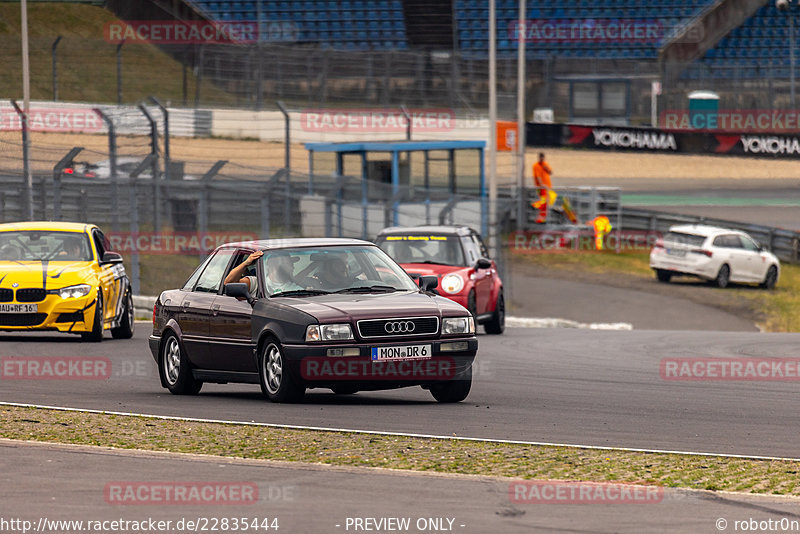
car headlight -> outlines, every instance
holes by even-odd
[[[62,289],[53,290],[53,292],[58,294],[61,298],[65,299],[72,298],[77,298],[82,297],[88,295],[91,291],[92,287],[87,284],[81,284],[60,288]]]
[[[305,338],[305,342],[324,341],[354,340],[353,333],[350,324],[343,324],[310,325],[307,329]]]
[[[442,335],[473,334],[475,333],[475,326],[473,316],[463,317],[444,318],[442,324]]]
[[[464,287],[464,281],[462,277],[455,273],[451,273],[442,277],[440,286],[446,293],[453,294],[459,293]]]

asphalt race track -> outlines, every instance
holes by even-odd
[[[112,363],[111,376],[104,380],[0,380],[0,401],[126,412],[278,424],[512,440],[798,458],[800,450],[796,429],[798,385],[796,381],[677,381],[661,379],[660,364],[663,358],[747,357],[778,358],[796,357],[800,335],[693,331],[612,331],[509,328],[503,336],[481,336],[472,392],[465,402],[454,405],[438,405],[427,392],[418,387],[386,392],[363,392],[350,396],[336,396],[326,389],[311,390],[302,405],[275,405],[264,400],[257,385],[206,385],[197,397],[175,397],[160,387],[156,366],[147,348],[148,323],[139,323],[135,339],[124,341],[106,339],[102,344],[85,344],[72,337],[20,334],[0,335],[0,360],[13,356],[48,357],[107,357]]]
[[[37,527],[40,520],[115,521],[171,521],[173,528],[180,521],[220,520],[235,518],[278,520],[278,533],[337,533],[357,531],[352,527],[357,519],[406,518],[411,527],[398,532],[456,532],[465,534],[550,532],[633,533],[649,532],[686,533],[718,532],[721,518],[731,533],[735,531],[737,521],[783,521],[787,526],[798,525],[797,500],[775,497],[667,489],[655,494],[658,500],[637,503],[549,504],[514,501],[508,489],[518,481],[476,476],[440,475],[376,469],[335,468],[305,464],[243,460],[47,444],[25,444],[0,440],[0,469],[16,484],[0,486],[0,498],[11,516]],[[257,498],[241,505],[220,502],[203,506],[170,504],[152,505],[119,504],[106,489],[134,480],[185,481],[189,478],[206,484],[231,483],[257,487]],[[444,528],[430,528],[437,519]],[[175,532],[193,531],[186,527]]]

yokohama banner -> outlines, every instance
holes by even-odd
[[[527,130],[528,146],[549,146],[609,150],[638,151],[691,154],[707,154],[791,158],[800,158],[800,134],[796,135],[765,133],[743,133],[673,130],[633,127],[617,127],[528,123]]]

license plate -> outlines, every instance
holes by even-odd
[[[674,256],[680,257],[684,257],[686,255],[686,251],[685,250],[675,249],[667,249],[667,254]]]
[[[0,304],[0,313],[38,313],[38,304]]]
[[[415,360],[424,359],[430,359],[432,355],[431,345],[413,345],[409,346],[375,347],[371,348],[371,361]]]

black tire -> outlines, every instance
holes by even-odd
[[[83,341],[94,342],[101,342],[103,338],[103,328],[104,324],[103,317],[103,302],[101,289],[97,288],[97,295],[95,305],[95,313],[91,332],[81,333],[81,338]]]
[[[133,337],[135,328],[134,309],[131,291],[128,291],[124,299],[124,308],[119,326],[111,329],[111,334],[114,339],[129,339]]]
[[[776,265],[771,265],[768,270],[764,280],[760,285],[761,288],[769,290],[773,289],[775,286],[777,281],[778,271]]]
[[[158,371],[161,375],[162,382],[173,395],[197,395],[203,386],[203,381],[195,379],[192,374],[192,370],[186,351],[175,333],[169,332],[161,343],[161,352],[158,359]]]
[[[730,269],[727,264],[723,264],[720,269],[714,281],[718,288],[725,288],[729,285],[730,279]]]
[[[489,322],[486,323],[484,327],[487,334],[496,335],[502,334],[504,332],[505,324],[505,309],[503,292],[500,290],[496,304],[496,309]]]
[[[672,273],[668,271],[660,269],[656,269],[656,276],[659,282],[667,283],[670,282],[670,281],[672,277]]]
[[[258,364],[260,384],[263,393],[270,401],[278,403],[294,403],[301,402],[305,393],[305,387],[296,383],[289,370],[280,345],[275,339],[270,338],[265,341],[259,353]]]
[[[175,395],[195,395],[201,390],[203,382],[194,378],[184,349],[176,334],[170,332],[164,339],[161,346],[161,351],[158,364],[163,382],[171,393]]]
[[[462,401],[467,397],[471,389],[472,375],[471,366],[461,374],[458,378],[444,382],[435,384],[430,387],[430,391],[435,400],[441,403],[454,403]]]
[[[477,313],[476,298],[474,290],[471,290],[468,296],[467,305],[468,310],[475,320],[477,325]]]
[[[336,385],[331,388],[334,394],[339,395],[349,395],[357,393],[359,390],[355,387],[351,385]]]

